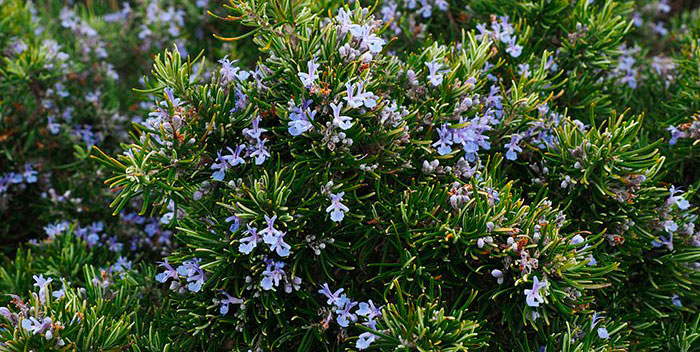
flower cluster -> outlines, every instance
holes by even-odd
[[[569,346],[570,350],[694,349],[700,287],[697,161],[700,126],[698,12],[685,1],[647,0],[544,1],[518,0],[455,2],[443,0],[386,0],[367,8],[363,1],[233,0],[221,7],[218,1],[142,0],[123,3],[91,2],[36,6],[32,1],[4,0],[0,9],[0,86],[4,94],[0,102],[0,232],[9,255],[0,271],[0,291],[20,294],[0,296],[0,345],[40,351],[85,346],[99,350],[178,348],[196,350],[499,350],[530,351]]]
[[[325,296],[327,300],[326,304],[331,307],[323,323],[327,327],[334,317],[338,325],[343,328],[348,328],[350,324],[358,322],[358,316],[364,318],[362,324],[373,330],[377,330],[375,318],[382,317],[382,306],[377,307],[371,299],[366,302],[357,302],[347,297],[342,288],[335,291],[331,290],[327,283],[323,284],[318,292]],[[357,349],[362,350],[367,349],[377,338],[378,336],[368,331],[359,335],[355,345]]]

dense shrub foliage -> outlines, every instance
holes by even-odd
[[[640,0],[314,0],[162,0],[102,1],[0,0],[0,229],[4,259],[0,272],[0,351],[468,351],[700,351],[700,229],[696,230],[700,181],[700,12],[692,1]]]

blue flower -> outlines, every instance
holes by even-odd
[[[666,220],[663,225],[666,232],[671,233],[671,234],[677,231],[678,230],[678,226],[675,222],[671,220]]]
[[[663,246],[666,246],[669,251],[672,251],[674,247],[673,246],[673,233],[671,233],[670,232],[668,240],[663,236],[659,236],[660,241],[652,241],[652,246],[656,248]]]
[[[127,270],[131,270],[132,266],[132,262],[122,256],[119,256],[119,257],[115,263],[113,264],[111,268],[113,272],[123,272]]]
[[[270,250],[276,252],[279,256],[284,257],[288,256],[290,252],[291,246],[285,242],[284,242],[283,238],[286,234],[286,232],[279,232],[275,235],[265,235],[264,239],[265,243],[270,244]]]
[[[222,155],[222,151],[217,152],[217,158],[211,166],[211,170],[217,170],[212,175],[213,180],[221,181],[224,179],[226,171],[230,168],[245,163],[245,160],[239,155],[245,147],[243,143],[237,147],[235,151],[230,148],[231,147],[226,147],[230,154],[226,155]]]
[[[59,133],[60,131],[60,124],[55,122],[53,116],[49,116],[48,118],[47,127],[51,134],[55,135]]]
[[[382,306],[376,308],[372,300],[368,300],[368,303],[363,302],[359,303],[358,309],[355,314],[367,317],[367,319],[371,320],[382,315],[381,310]]]
[[[225,219],[226,224],[227,223],[231,223],[229,230],[233,233],[234,233],[239,229],[240,225],[240,218],[234,215],[231,216]]]
[[[337,194],[330,194],[331,198],[332,204],[326,208],[326,212],[331,214],[331,220],[335,222],[339,222],[343,220],[344,216],[344,212],[349,211],[349,208],[344,205],[341,202],[345,192],[341,192]]]
[[[261,165],[265,160],[271,156],[268,150],[266,149],[265,144],[267,141],[267,139],[261,139],[263,140],[258,140],[257,143],[254,148],[252,153],[250,155],[255,158],[254,160],[256,165]]]
[[[516,135],[511,135],[511,139],[509,143],[504,146],[508,149],[506,153],[506,159],[513,161],[517,159],[517,153],[522,152],[522,150],[518,145],[518,144],[522,138],[522,136],[518,134],[514,134]]]
[[[675,126],[670,126],[665,130],[667,130],[671,133],[671,137],[669,141],[669,145],[672,146],[676,144],[678,139],[686,137],[686,133],[680,130]]]
[[[161,283],[165,283],[168,279],[178,279],[178,273],[168,262],[167,257],[164,261],[160,263],[160,266],[162,266],[166,268],[166,270],[156,275],[155,280]]]
[[[348,327],[350,322],[356,322],[357,318],[356,314],[352,313],[351,309],[357,305],[358,305],[358,302],[354,302],[350,300],[346,300],[344,306],[340,309],[336,310],[337,317],[336,319],[338,323],[341,327]]]
[[[590,330],[593,330],[600,320],[604,318],[604,316],[600,315],[598,315],[594,310],[592,317]],[[609,338],[609,334],[606,328],[605,327],[601,327],[597,329],[597,333],[599,337],[603,339],[607,339]]]
[[[320,77],[315,71],[320,67],[320,64],[315,64],[314,59],[307,61],[308,73],[303,72],[299,72],[298,75],[304,87],[308,88],[310,89],[313,85],[314,81]]]
[[[257,233],[257,228],[253,227],[246,223],[247,229],[243,234],[249,234],[249,236],[245,237],[240,240],[239,248],[239,252],[246,254],[249,254],[257,245],[257,243],[261,240]]]
[[[33,169],[31,164],[27,163],[25,165],[25,170],[22,174],[26,183],[31,184],[36,182],[37,180],[37,176],[38,172],[34,170]]]
[[[444,78],[443,74],[449,72],[449,70],[441,70],[443,64],[436,59],[432,61],[424,63],[429,69],[428,79],[433,86],[438,86],[442,84]]]
[[[62,222],[57,222],[53,224],[50,224],[44,227],[44,229],[46,233],[49,238],[52,238],[65,232],[69,227],[68,223],[64,221],[60,221]]]
[[[48,286],[52,281],[52,278],[45,279],[41,274],[38,276],[33,274],[33,278],[35,282],[33,286],[35,286],[39,287],[39,296],[40,300],[42,303],[46,301],[46,290]]]
[[[678,295],[674,293],[671,299],[673,304],[678,307],[682,307],[682,303]]]
[[[329,305],[334,304],[332,305],[337,305],[340,300],[341,295],[344,290],[345,289],[341,288],[334,292],[329,288],[328,283],[324,283],[321,287],[321,288],[318,292],[322,294],[328,298],[327,303]]]
[[[356,349],[363,350],[367,348],[376,340],[377,336],[371,332],[365,332],[360,334],[356,343]],[[376,331],[376,320],[371,319],[365,323],[366,326]]]
[[[315,116],[317,112],[310,109],[310,105],[313,101],[312,100],[302,101],[302,107],[293,107],[289,115],[290,120],[288,123],[288,129],[289,133],[293,136],[298,136],[305,132],[309,130],[313,127],[312,123],[310,121],[314,120]]]
[[[448,126],[445,122],[437,131],[439,136],[439,140],[431,145],[434,146],[438,146],[437,150],[439,155],[445,155],[450,154],[452,150],[451,146],[453,142],[452,139],[452,132],[448,128]]]
[[[251,122],[252,128],[244,128],[242,131],[243,134],[246,135],[255,140],[259,140],[262,134],[262,133],[267,132],[267,130],[259,127],[260,121],[261,123],[261,117],[257,116],[253,118]]]
[[[344,130],[346,130],[352,127],[352,118],[348,116],[340,116],[343,105],[342,101],[338,104],[330,103],[333,113],[333,124]]]
[[[546,281],[540,282],[537,276],[534,276],[532,289],[525,289],[524,293],[526,297],[526,302],[528,306],[533,307],[539,307],[540,303],[544,303],[544,299],[541,294],[540,291],[546,287]]]
[[[192,292],[198,292],[201,288],[204,282],[205,276],[203,270],[200,268],[199,263],[202,259],[194,258],[196,259],[184,261],[177,269],[177,273],[187,278],[188,285],[187,288]]]
[[[279,281],[283,278],[285,274],[283,270],[285,263],[283,262],[275,262],[271,260],[267,263],[266,269],[263,273],[263,278],[260,284],[264,290],[270,290],[274,287],[279,286]]]
[[[506,48],[506,52],[510,54],[512,57],[516,58],[520,56],[522,52],[523,47],[519,45],[518,46],[516,36],[515,38],[514,36],[509,39],[507,43],[508,47]]]
[[[109,248],[107,249],[113,252],[119,252],[123,249],[123,244],[117,241],[117,236],[115,235],[116,236],[112,236],[107,239],[108,243],[107,247]]]
[[[243,304],[244,302],[243,300],[235,297],[230,296],[227,292],[223,291],[220,292],[226,297],[220,300],[221,307],[220,308],[220,313],[221,315],[225,315],[228,313],[229,309],[229,304]]]

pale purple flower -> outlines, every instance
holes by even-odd
[[[50,317],[46,317],[40,322],[34,316],[27,318],[23,319],[21,324],[24,329],[30,332],[35,335],[40,334],[50,328],[52,324],[52,320]]]
[[[6,318],[8,320],[12,321],[12,314],[10,310],[6,307],[0,307],[0,316],[2,316]]]
[[[377,336],[371,332],[365,332],[360,334],[356,343],[356,348],[359,350],[363,350],[367,348],[376,340]],[[377,331],[376,324],[376,320],[371,319],[364,324],[373,330]]]
[[[663,223],[663,224],[665,231],[672,234],[678,230],[678,225],[672,220],[668,220]]]
[[[685,210],[689,208],[690,207],[690,203],[683,197],[683,194],[680,189],[675,188],[675,186],[671,185],[669,191],[670,191],[670,195],[667,201],[667,203],[669,206],[675,203],[680,210]],[[680,194],[677,197],[676,194]]]
[[[264,214],[264,218],[266,223],[266,228],[262,229],[259,233],[260,236],[263,236],[263,238],[270,236],[271,237],[276,237],[281,232],[275,228],[275,224],[274,224],[277,218],[276,214],[275,216],[269,217],[268,216]]]
[[[279,286],[279,281],[283,278],[285,274],[283,270],[285,263],[283,262],[279,262],[269,261],[263,274],[263,278],[260,284],[264,290],[270,290],[274,287]]]
[[[298,75],[304,87],[308,88],[312,87],[315,80],[319,78],[319,74],[315,71],[320,67],[320,64],[316,64],[313,59],[307,61],[308,73],[303,72],[299,72]]]
[[[652,246],[657,248],[663,246],[664,246],[670,251],[674,250],[673,239],[673,233],[670,233],[668,239],[667,238],[663,236],[659,236],[660,241],[652,241]]]
[[[513,134],[515,135],[511,135],[511,141],[504,146],[507,150],[506,155],[506,159],[513,161],[517,159],[517,153],[522,152],[522,148],[518,146],[518,144],[522,138],[522,136],[518,134]]]
[[[503,283],[504,279],[504,275],[502,271],[498,269],[493,269],[491,272],[491,276],[497,279],[497,282],[499,285]]]
[[[542,296],[540,291],[546,287],[546,281],[540,282],[537,276],[534,276],[532,289],[525,289],[524,293],[526,297],[526,302],[528,306],[533,307],[539,307],[540,303],[544,303],[544,299]]]
[[[371,298],[367,303],[363,302],[359,303],[358,311],[357,309],[356,313],[357,315],[364,316],[369,320],[371,320],[382,315],[381,310],[382,306],[376,307]]]
[[[350,209],[340,202],[343,200],[344,192],[341,192],[337,194],[331,194],[331,205],[327,207],[326,212],[331,214],[331,220],[335,222],[339,222],[343,220],[345,214],[343,213],[346,212]]]
[[[227,292],[223,291],[220,292],[226,297],[220,300],[221,307],[220,308],[220,313],[221,315],[225,315],[228,313],[229,309],[229,304],[237,304],[241,305],[245,302],[241,299],[234,297],[230,296]]]
[[[49,238],[53,238],[58,235],[61,234],[68,229],[69,226],[67,222],[56,222],[56,223],[45,226],[44,229],[46,233]]]
[[[225,219],[226,224],[227,223],[231,223],[229,230],[230,231],[233,233],[234,233],[239,229],[240,225],[240,218],[235,215],[232,215]]]
[[[260,165],[265,162],[265,160],[271,156],[268,150],[266,149],[265,144],[267,141],[267,139],[260,139],[262,140],[258,140],[256,145],[253,151],[250,155],[255,158],[254,160],[256,165]]]
[[[35,282],[33,286],[39,287],[39,296],[40,300],[42,303],[46,301],[46,292],[47,288],[52,281],[52,278],[45,279],[41,273],[39,276],[35,275],[33,275],[33,280],[34,278]]]
[[[340,301],[341,295],[344,290],[345,289],[341,288],[334,292],[329,288],[328,283],[324,283],[321,287],[321,288],[318,292],[322,294],[327,297],[327,304],[330,305],[332,304],[337,306],[339,301]]]
[[[187,278],[188,285],[187,288],[192,292],[196,292],[200,291],[205,279],[205,275],[202,269],[200,268],[199,263],[202,259],[194,258],[196,259],[184,261],[177,269],[177,273]]]
[[[424,63],[429,69],[428,79],[433,86],[438,86],[442,83],[444,78],[443,74],[449,72],[449,70],[441,70],[443,64],[436,59],[432,61]]]
[[[285,242],[283,238],[286,234],[286,232],[278,232],[277,236],[271,236],[266,234],[264,238],[265,243],[270,244],[270,250],[276,252],[279,256],[283,257],[287,257],[290,252],[291,246]]]
[[[314,119],[317,112],[310,109],[311,99],[306,101],[302,102],[302,106],[293,108],[289,115],[290,119],[288,123],[288,129],[289,133],[293,136],[298,136],[307,131],[311,129],[314,125],[310,122]]]
[[[507,45],[506,52],[512,56],[512,57],[516,58],[520,56],[522,52],[523,47],[519,45],[518,46],[516,37],[513,36],[508,40]]]
[[[585,238],[579,234],[576,234],[570,241],[570,243],[573,245],[577,245],[582,243],[585,242]]]
[[[338,9],[338,16],[337,14],[335,18],[338,23],[340,26],[339,30],[341,34],[346,34],[349,29],[351,25],[353,25],[351,18],[350,19],[351,12],[347,11],[343,8]]]
[[[336,320],[341,327],[348,327],[350,322],[356,322],[357,318],[356,314],[352,313],[350,310],[358,304],[358,302],[354,302],[350,300],[346,300],[344,306],[341,308],[336,310],[337,315]]]
[[[594,310],[592,317],[591,328],[589,329],[593,330],[600,320],[604,318],[604,316],[600,315],[598,315]],[[599,337],[603,339],[607,339],[609,338],[609,334],[606,328],[605,327],[601,327],[597,329],[597,333]]]
[[[299,290],[302,281],[300,277],[293,276],[292,279],[285,284],[285,291],[286,293],[290,293],[294,290]]]
[[[259,140],[262,134],[263,133],[267,131],[267,130],[259,127],[261,120],[260,116],[255,116],[252,120],[251,122],[252,128],[244,128],[242,131],[243,134],[246,135],[255,140]]]
[[[239,246],[239,252],[245,254],[249,254],[257,245],[259,241],[260,243],[260,238],[255,227],[251,227],[248,223],[247,225],[246,223],[247,229],[244,233],[250,235],[242,238],[241,238]]]
[[[48,116],[47,128],[51,134],[55,135],[59,133],[61,125],[60,124],[55,122],[55,120],[53,116]]]
[[[349,106],[353,108],[357,108],[361,107],[364,103],[364,97],[362,92],[363,86],[361,82],[355,84],[347,83],[345,84],[347,92],[347,96],[344,98],[348,103]],[[357,90],[357,93],[354,92]]]
[[[359,39],[361,43],[360,46],[362,48],[369,49],[369,51],[373,53],[377,53],[381,51],[384,44],[385,44],[385,40],[372,33],[372,28],[367,24],[362,26],[355,24],[351,24],[348,28],[352,36]]]
[[[660,21],[653,25],[652,31],[662,36],[666,36],[668,33],[668,29],[665,28],[663,22]]]
[[[226,172],[230,166],[227,156],[222,155],[222,151],[217,152],[217,157],[215,161],[211,166],[211,170],[216,170],[212,175],[213,180],[222,181],[224,178]],[[230,152],[233,153],[233,150],[229,147],[227,147]]]
[[[165,283],[168,279],[172,279],[177,280],[178,278],[178,273],[168,262],[167,258],[163,260],[165,261],[159,264],[162,266],[167,270],[156,275],[155,280],[161,283]]]
[[[437,147],[438,154],[442,155],[446,155],[452,153],[451,145],[453,144],[452,137],[452,131],[450,131],[447,124],[445,122],[437,131],[439,136],[439,140],[431,145],[434,147]]]
[[[344,116],[340,115],[343,105],[342,101],[337,105],[334,103],[330,103],[333,113],[333,124],[339,127],[344,130],[346,130],[352,127],[352,118],[348,116]]]
[[[242,82],[247,80],[250,76],[250,72],[242,70],[238,67],[232,66],[236,61],[232,61],[228,60],[228,55],[222,59],[218,61],[222,66],[219,72],[222,78],[222,84],[226,84],[233,81],[235,78]]]
[[[682,303],[679,297],[679,295],[675,294],[674,293],[671,299],[673,304],[678,307],[682,307]]]
[[[25,166],[25,170],[22,174],[23,177],[26,183],[31,184],[37,182],[37,176],[38,172],[35,170],[33,170],[32,166],[30,163],[26,163]]]
[[[671,133],[671,137],[668,144],[672,146],[676,144],[678,139],[680,138],[684,138],[688,135],[687,134],[679,129],[675,126],[670,126],[665,129]]]

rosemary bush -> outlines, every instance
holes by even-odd
[[[0,5],[0,86],[4,92],[0,105],[0,207],[4,261],[0,271],[0,351],[49,350],[104,351],[468,351],[700,351],[700,232],[696,230],[700,123],[700,12],[691,1],[547,0],[425,0],[343,1],[279,0],[79,2],[1,0]]]

